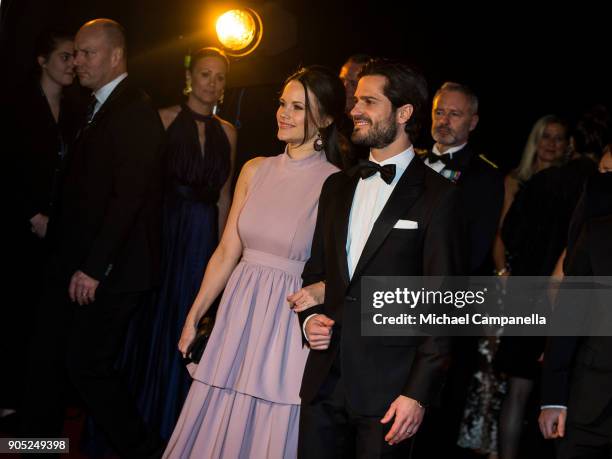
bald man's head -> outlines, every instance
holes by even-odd
[[[75,44],[76,54],[75,63],[77,74],[82,85],[95,91],[125,72],[127,67],[125,31],[119,23],[110,19],[95,19],[84,24],[79,30],[75,38]]]
[[[88,27],[100,28],[104,32],[109,43],[114,47],[121,48],[125,52],[127,48],[125,30],[121,24],[113,20],[104,18],[100,18],[88,22],[81,27],[81,29]]]

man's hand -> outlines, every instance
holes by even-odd
[[[545,408],[541,410],[538,420],[541,432],[545,439],[552,439],[564,437],[567,414],[567,409],[559,408]]]
[[[415,400],[406,396],[400,395],[393,401],[388,410],[380,422],[385,425],[395,416],[395,420],[385,438],[389,445],[394,445],[414,435],[418,430],[423,420],[425,409]]]
[[[72,276],[69,287],[69,296],[72,301],[76,302],[80,305],[84,305],[89,304],[95,301],[95,293],[99,283],[99,281],[87,275],[81,271],[76,271]]]
[[[295,312],[301,312],[315,305],[323,304],[325,293],[325,283],[321,282],[318,282],[304,287],[287,297],[287,301],[290,302],[290,308]]]
[[[31,226],[31,230],[34,234],[40,238],[45,238],[49,219],[49,217],[43,214],[39,213],[35,215],[30,219]]]
[[[316,314],[307,321],[305,328],[306,336],[312,350],[325,350],[329,348],[332,334],[332,327],[335,322],[324,314]]]

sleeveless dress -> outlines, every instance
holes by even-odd
[[[322,152],[300,160],[293,160],[285,153],[263,160],[254,176],[245,203],[238,220],[238,230],[243,246],[242,258],[230,276],[219,307],[214,328],[201,360],[194,372],[194,380],[174,432],[164,454],[164,458],[296,458],[300,404],[299,391],[309,349],[302,346],[301,330],[297,316],[289,307],[286,297],[301,288],[301,272],[309,256],[321,187],[326,178],[338,169],[327,162]]]
[[[166,440],[170,437],[191,384],[191,378],[177,349],[177,344],[188,312],[199,290],[205,268],[218,243],[218,214],[217,203],[221,188],[230,175],[230,144],[218,118],[212,115],[206,116],[191,111],[184,103],[180,112],[167,130],[165,149],[166,188],[163,207],[162,274],[161,285],[149,304],[144,306],[132,322],[124,354],[122,365],[127,374],[128,383],[137,399],[141,413],[150,426]],[[205,123],[205,141],[203,151],[198,136],[196,120]]]

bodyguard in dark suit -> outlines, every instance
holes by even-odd
[[[539,421],[542,434],[548,439],[559,438],[557,454],[558,459],[582,458],[601,459],[612,457],[612,352],[612,338],[607,336],[577,337],[549,337],[544,359],[542,393],[542,409]],[[612,171],[595,177],[588,184],[580,204],[575,214],[582,214],[579,218],[584,221],[576,231],[578,236],[569,240],[565,269],[565,274],[569,276],[612,276]],[[612,155],[608,153],[611,171],[612,167]]]
[[[65,370],[96,421],[123,457],[148,457],[160,447],[141,421],[130,398],[121,385],[113,366],[124,339],[129,319],[145,292],[153,287],[158,274],[159,256],[161,164],[160,147],[163,129],[157,114],[146,95],[132,85],[127,75],[125,37],[122,27],[114,21],[101,19],[84,24],[75,38],[75,66],[81,84],[94,92],[88,118],[82,126],[74,147],[69,153],[67,173],[57,218],[48,231],[53,244],[52,260],[47,279],[46,290],[36,322],[30,359],[29,383],[22,413],[22,433],[27,436],[58,437],[61,433],[63,415],[62,392],[65,384],[61,378]]]
[[[355,106],[351,112],[355,125],[352,140],[371,147],[370,161],[362,163],[349,171],[332,175],[323,186],[311,254],[303,273],[304,285],[326,281],[325,302],[299,314],[311,350],[306,366],[301,389],[302,405],[300,423],[299,458],[364,457],[397,457],[403,454],[404,440],[417,432],[427,406],[434,400],[441,385],[447,363],[448,343],[447,338],[361,337],[361,277],[366,276],[418,276],[466,274],[467,268],[464,227],[456,187],[426,167],[415,157],[412,145],[427,99],[426,84],[422,77],[402,64],[381,60],[367,64],[358,83]]]

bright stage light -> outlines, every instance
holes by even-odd
[[[252,52],[257,46],[261,40],[263,29],[262,23],[258,14],[253,10],[248,7],[243,9],[236,9],[228,11],[219,17],[216,23],[217,36],[226,53],[233,56],[244,56]]]

